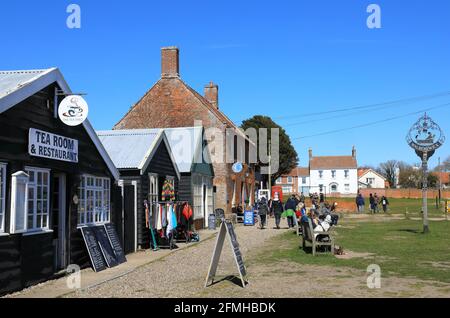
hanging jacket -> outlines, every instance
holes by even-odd
[[[158,230],[162,230],[163,227],[162,222],[162,205],[158,205],[157,217],[156,224],[156,229]]]
[[[185,204],[185,205],[182,212],[183,215],[186,220],[190,220],[193,214],[192,208],[191,208],[189,204]]]
[[[166,235],[169,236],[169,235],[174,229],[173,219],[172,214],[172,206],[166,206],[166,216],[167,224]]]
[[[172,220],[172,224],[174,230],[175,229],[178,227],[177,215],[176,217],[175,207],[172,205],[170,208],[170,212]]]

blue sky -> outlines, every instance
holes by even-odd
[[[60,67],[73,91],[89,93],[86,98],[90,106],[90,119],[96,129],[109,129],[160,77],[160,46],[179,45],[181,52],[181,77],[199,93],[211,79],[220,85],[220,108],[237,123],[256,114],[270,115],[286,128],[299,154],[301,166],[307,164],[307,148],[312,147],[316,155],[350,155],[353,144],[357,147],[359,164],[374,165],[389,159],[397,159],[413,163],[419,160],[405,142],[405,135],[418,116],[411,116],[366,127],[333,134],[300,139],[295,138],[358,125],[410,113],[450,102],[450,95],[413,103],[400,103],[367,112],[355,112],[307,117],[302,115],[450,91],[450,0],[336,1],[315,0],[307,1],[170,1],[130,0],[126,1],[42,0],[38,1],[0,1],[0,70]],[[74,30],[66,28],[66,7],[71,3],[80,4],[82,12],[82,29]],[[380,5],[382,12],[382,29],[368,29],[366,7],[372,3]],[[448,136],[450,131],[450,106],[428,111]],[[450,139],[430,161],[435,166],[438,157],[444,158],[450,155]]]

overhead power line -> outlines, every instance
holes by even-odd
[[[324,111],[308,113],[283,116],[272,118],[275,120],[282,120],[295,118],[302,117],[311,117],[320,115],[338,113],[342,112],[346,112],[354,110],[361,110],[368,109],[376,107],[385,106],[402,103],[410,103],[422,101],[441,97],[446,96],[450,96],[450,91],[445,91],[447,92],[442,92],[434,94],[427,95],[408,98],[401,99],[390,101],[359,106],[350,107],[335,109]]]
[[[323,132],[315,134],[292,138],[290,139],[294,140],[299,140],[314,137],[332,134],[350,130],[371,126],[389,121],[395,120],[406,117],[423,113],[429,111],[447,106],[450,106],[450,103],[446,103],[444,104],[439,105],[432,107],[431,107],[414,112],[412,112],[405,114],[384,119],[376,121],[349,127],[333,130]]]

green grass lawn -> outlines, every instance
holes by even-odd
[[[284,260],[311,265],[324,265],[338,267],[349,267],[364,270],[371,264],[377,264],[381,266],[382,274],[386,276],[392,275],[402,277],[415,277],[420,279],[433,280],[450,283],[450,221],[429,222],[431,233],[425,235],[421,233],[422,225],[420,221],[384,219],[374,217],[368,220],[360,221],[349,219],[342,220],[341,227],[335,228],[337,245],[343,246],[344,251],[351,251],[361,253],[370,253],[374,255],[361,258],[339,259],[329,254],[321,254],[313,258],[311,253],[306,253],[300,248],[301,238],[290,232],[274,239],[269,253],[265,252],[258,256],[258,261],[271,263]]]
[[[403,214],[407,211],[411,216],[416,217],[421,215],[422,199],[404,199],[388,198],[389,202],[389,213],[394,214]],[[428,199],[428,212],[430,216],[443,216],[443,209],[444,203],[443,201],[440,208],[436,208],[436,203],[435,199]],[[351,202],[355,202],[355,198],[327,198],[328,202],[333,202],[334,200],[341,201]],[[369,212],[369,205],[368,198],[366,198],[366,212]],[[382,207],[380,204],[379,207],[380,211],[382,211]]]

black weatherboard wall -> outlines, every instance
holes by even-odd
[[[149,187],[149,174],[153,174],[158,175],[159,183],[158,187],[161,191],[165,179],[169,176],[174,178],[175,182],[175,193],[178,194],[179,182],[175,165],[169,153],[169,150],[164,142],[161,142],[146,169],[143,173],[138,169],[118,169],[121,175],[121,179],[126,180],[128,184],[132,181],[137,182],[137,192],[136,196],[137,200],[136,205],[138,210],[134,211],[134,205],[129,197],[134,194],[130,186],[126,186],[124,193],[128,193],[124,198],[124,203],[128,203],[127,207],[124,211],[124,220],[128,220],[124,226],[126,232],[124,237],[129,240],[133,240],[133,233],[129,232],[134,229],[130,222],[134,221],[134,213],[137,213],[136,226],[137,246],[144,249],[149,248],[149,230],[146,226],[146,218],[145,214],[144,201],[148,199]],[[130,242],[124,242],[124,246],[128,246]],[[129,249],[126,249],[127,254],[133,251]]]
[[[68,264],[77,264],[83,267],[89,266],[89,259],[79,230],[77,226],[77,215],[78,207],[72,200],[73,196],[77,194],[81,175],[88,174],[100,177],[111,178],[111,220],[116,222],[119,214],[115,213],[115,209],[121,211],[120,200],[117,200],[117,190],[114,184],[114,177],[91,139],[83,126],[73,127],[66,126],[59,119],[54,117],[54,95],[56,83],[44,89],[0,114],[0,162],[7,164],[5,232],[9,232],[10,224],[11,190],[11,175],[16,172],[23,171],[26,166],[50,169],[50,193],[54,192],[53,176],[57,173],[63,173],[67,176],[66,197],[66,231]],[[54,240],[58,238],[58,215],[51,214],[58,209],[50,199],[50,228],[53,232],[30,235],[18,234],[4,235],[0,236],[0,294],[13,291],[41,282],[54,274],[55,253]],[[28,138],[30,127],[77,140],[79,144],[79,163],[73,163],[34,157],[28,155]]]

